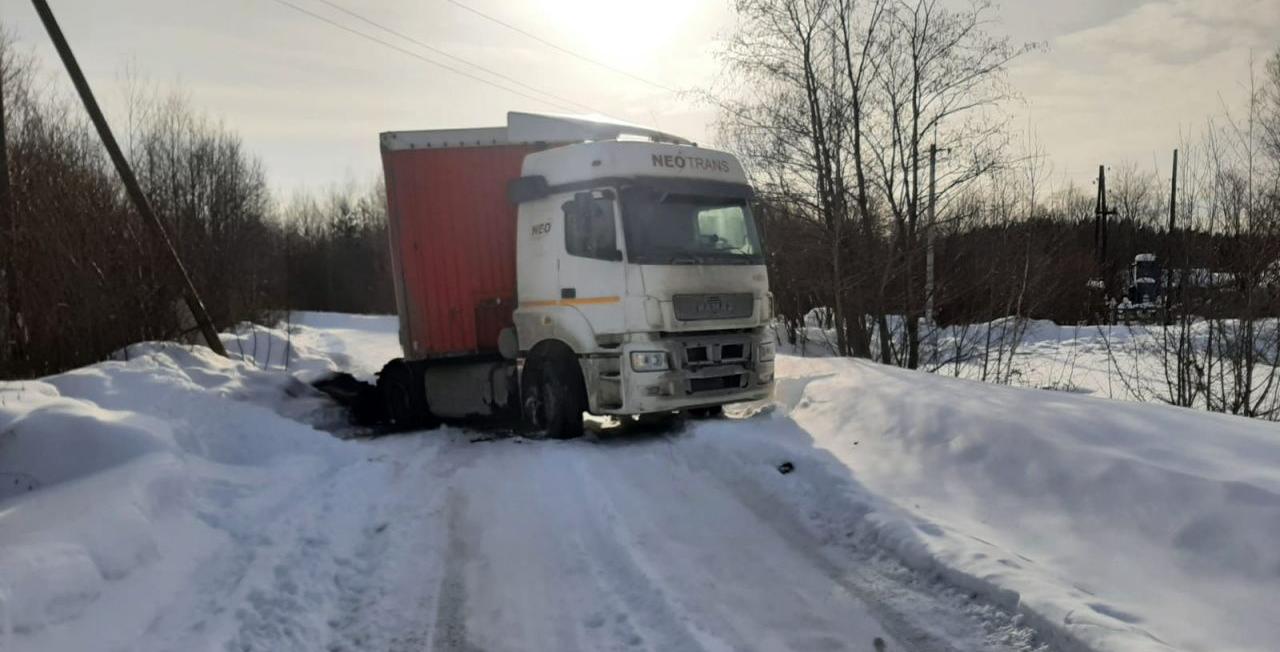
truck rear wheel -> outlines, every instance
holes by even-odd
[[[436,424],[430,413],[425,391],[425,385],[420,373],[409,363],[402,360],[394,360],[386,364],[378,376],[377,386],[384,404],[387,422],[396,430],[408,430],[432,427]]]
[[[569,439],[582,436],[584,429],[583,414],[587,408],[586,388],[580,366],[571,353],[557,353],[537,359],[526,372],[528,376],[523,384],[525,392],[526,417],[534,427],[544,431],[547,437],[557,439]]]

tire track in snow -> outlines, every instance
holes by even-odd
[[[980,602],[956,588],[903,566],[892,554],[876,549],[858,549],[852,540],[835,545],[821,541],[797,510],[763,488],[761,474],[768,466],[745,464],[727,465],[712,462],[710,457],[691,457],[692,447],[682,447],[680,454],[695,471],[712,478],[783,540],[796,555],[804,557],[868,607],[879,622],[908,649],[924,652],[958,652],[965,650],[1047,651],[1036,631],[1024,624],[1022,617],[993,604]],[[732,442],[699,435],[695,446],[707,448],[698,454],[722,459],[734,457],[734,450],[714,450],[719,444]],[[864,514],[854,508],[843,528],[848,529]]]
[[[343,493],[364,492],[364,500],[357,500],[350,508],[364,513],[358,537],[342,547],[348,551],[335,559],[333,583],[340,590],[335,601],[336,612],[329,622],[331,630],[328,652],[383,649],[392,652],[418,652],[429,649],[432,610],[435,602],[434,578],[441,573],[438,560],[443,559],[440,528],[435,527],[442,519],[444,498],[436,483],[438,455],[449,443],[424,437],[387,439],[369,450],[380,453],[368,459],[384,472],[369,478],[365,472],[347,479]]]
[[[881,633],[857,597],[848,593],[829,574],[818,572],[808,557],[795,555],[778,541],[771,529],[758,524],[758,516],[740,504],[740,498],[697,474],[688,463],[680,436],[596,448],[575,461],[591,488],[592,504],[607,513],[619,544],[651,585],[661,588],[671,609],[682,614],[687,631],[696,632],[703,649],[868,650]],[[888,650],[905,649],[891,643]]]
[[[196,515],[213,530],[227,539],[189,580],[190,590],[153,616],[140,646],[144,649],[197,649],[225,636],[227,649],[255,649],[256,635],[267,633],[281,640],[297,640],[309,631],[293,619],[265,626],[254,615],[289,603],[301,609],[301,599],[313,606],[320,600],[314,593],[299,594],[297,585],[283,570],[288,560],[315,553],[315,548],[328,541],[306,527],[305,511],[316,506],[305,497],[330,483],[338,468],[327,466],[317,472],[307,473],[303,481],[280,494],[261,496],[257,492],[264,480],[232,477],[202,481],[196,488],[210,506]],[[271,590],[265,590],[253,581],[263,577],[272,577]],[[259,526],[263,522],[277,524],[265,530]]]
[[[709,647],[703,644],[707,636],[700,636],[691,628],[690,623],[679,615],[683,610],[644,567],[636,553],[634,542],[628,540],[626,529],[610,500],[608,491],[597,483],[585,466],[584,455],[577,455],[565,471],[572,473],[577,487],[575,508],[565,530],[575,533],[583,558],[591,568],[593,578],[601,589],[620,602],[623,609],[616,610],[612,620],[597,612],[590,615],[586,622],[594,628],[601,627],[611,620],[616,636],[625,646],[677,652],[698,652],[713,649],[731,649],[717,641]]]
[[[470,556],[466,534],[465,514],[467,498],[455,487],[450,487],[445,497],[447,533],[447,545],[443,561],[444,573],[439,584],[436,602],[436,610],[431,648],[436,652],[475,652],[480,649],[470,643],[467,637],[467,590],[465,572]]]
[[[884,590],[876,588],[876,583],[867,572],[841,567],[823,554],[821,545],[806,530],[804,524],[787,510],[782,503],[749,482],[718,477],[729,492],[738,497],[740,503],[780,537],[795,554],[805,558],[845,591],[865,604],[880,623],[896,639],[909,649],[918,652],[961,652],[957,647],[925,627],[916,624],[904,614],[886,604]]]
[[[643,590],[645,576],[618,572],[626,564],[609,551],[608,536],[587,517],[586,490],[558,447],[505,442],[454,449],[467,462],[479,454],[482,464],[449,473],[444,522],[448,540],[442,555],[444,570],[437,590],[432,650],[520,649],[593,650],[671,649],[697,651],[702,647],[680,643],[666,635],[677,620],[674,614],[651,618],[641,601],[625,598]],[[645,637],[637,628],[637,620],[652,621],[662,634]],[[473,635],[470,622],[484,629]]]

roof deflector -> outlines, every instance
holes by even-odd
[[[572,115],[538,114],[519,112],[507,112],[508,139],[513,142],[542,142],[553,143],[595,140],[615,140],[621,135],[647,138],[655,141],[689,145],[693,143],[684,138],[650,128],[614,120],[598,115]]]

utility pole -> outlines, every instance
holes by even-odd
[[[1100,165],[1097,182],[1098,187],[1095,214],[1095,242],[1099,265],[1105,265],[1107,258],[1108,220],[1109,216],[1116,215],[1116,210],[1108,208],[1107,201],[1105,170],[1105,166]]]
[[[5,122],[5,105],[4,70],[0,67],[0,379],[16,371],[17,348],[13,343],[18,331],[12,326],[18,312],[17,304],[14,256],[17,251],[15,221],[12,209],[7,152],[7,144]]]
[[[1105,165],[1099,165],[1097,184],[1097,195],[1095,211],[1095,244],[1097,259],[1097,268],[1102,283],[1103,301],[1108,307],[1108,324],[1114,319],[1114,312],[1110,307],[1113,300],[1111,293],[1112,287],[1112,279],[1107,268],[1107,247],[1108,217],[1115,214],[1114,210],[1108,208],[1106,194]]]
[[[925,308],[929,340],[929,355],[931,364],[936,362],[937,352],[937,324],[935,310],[935,240],[936,218],[936,168],[937,148],[936,142],[930,145],[929,156],[929,191],[928,220],[926,244],[926,304]]]
[[[207,344],[213,351],[223,356],[227,355],[214,326],[175,248],[165,231],[162,223],[151,207],[132,169],[120,148],[46,0],[31,0],[61,59],[125,187],[126,191],[144,223],[163,246],[176,274],[182,281],[184,300]]]
[[[1103,166],[1100,164],[1097,178],[1095,180],[1096,193],[1095,202],[1095,216],[1094,231],[1095,257],[1101,262],[1100,247],[1101,230],[1102,198],[1102,193],[1101,186],[1103,175]]]
[[[1178,150],[1174,148],[1173,152],[1172,167],[1171,188],[1169,214],[1169,234],[1172,238],[1176,228],[1176,212],[1177,190],[1178,162]]]
[[[1173,260],[1176,243],[1175,239],[1177,202],[1178,152],[1177,148],[1173,149],[1171,186],[1169,208],[1169,221],[1164,266],[1164,276],[1161,289],[1164,297],[1164,321],[1166,326],[1170,324],[1172,316],[1170,309],[1173,298],[1172,294],[1174,274]]]
[[[928,218],[926,245],[926,287],[925,291],[926,307],[926,317],[931,328],[936,324],[935,315],[935,248],[936,204],[936,161],[937,149],[936,144],[930,144],[929,157],[930,174],[929,181],[929,193]]]

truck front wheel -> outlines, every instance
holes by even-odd
[[[579,438],[584,432],[583,413],[587,408],[586,390],[581,367],[571,353],[564,352],[537,358],[526,372],[523,385],[526,417],[534,427],[544,431],[548,437],[559,439]]]

